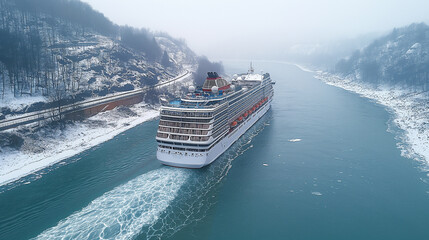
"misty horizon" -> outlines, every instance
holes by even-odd
[[[298,55],[322,51],[317,48],[335,48],[338,42],[345,43],[351,43],[351,47],[361,47],[360,44],[366,44],[368,40],[388,33],[395,28],[403,27],[413,23],[428,22],[426,10],[429,6],[427,1],[415,0],[406,2],[394,1],[359,1],[347,2],[330,0],[326,2],[302,1],[271,1],[257,2],[227,1],[203,2],[184,1],[179,2],[171,1],[148,1],[142,2],[131,0],[124,2],[109,0],[84,0],[96,10],[102,13],[112,21],[117,24],[149,29],[155,32],[165,32],[175,37],[184,39],[190,47],[199,55],[204,55],[214,60],[235,59],[274,59],[281,60]],[[145,8],[150,5],[150,11]]]

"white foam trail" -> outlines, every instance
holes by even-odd
[[[161,168],[142,175],[122,185],[117,187],[91,202],[88,206],[79,211],[74,213],[65,219],[60,221],[56,226],[46,230],[34,239],[129,239],[139,234],[143,226],[155,223],[164,210],[169,206],[171,202],[176,196],[179,189],[185,182],[189,176],[190,172],[184,169],[166,168]]]
[[[290,139],[289,142],[298,142],[302,141],[302,139]]]
[[[220,185],[222,181],[228,174],[234,160],[238,157],[242,155],[253,146],[252,141],[260,132],[262,132],[271,118],[271,114],[267,112],[267,115],[263,117],[261,122],[257,123],[251,128],[218,159],[201,171],[192,171],[191,176],[180,190],[176,204],[167,208],[165,212],[154,226],[147,226],[147,231],[142,231],[141,239],[163,239],[174,238],[174,234],[187,226],[199,221],[207,216],[211,208],[217,202],[217,198],[215,198],[216,190]]]

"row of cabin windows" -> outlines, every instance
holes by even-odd
[[[209,131],[207,130],[203,130],[187,129],[171,128],[159,126],[159,131],[166,132],[177,133],[186,134],[203,135],[207,135]]]
[[[224,120],[220,121],[221,122],[215,124],[213,127],[212,131],[213,133],[216,132],[216,131],[224,126],[225,126],[229,125],[227,123],[227,119],[225,118]]]
[[[176,140],[181,140],[185,141],[189,140],[189,136],[176,135],[170,134],[169,137],[169,139]]]
[[[162,114],[174,116],[189,117],[211,117],[213,116],[213,112],[184,112],[176,111],[162,110]]]
[[[232,106],[231,107],[229,111],[231,117],[236,117],[241,114],[244,110],[246,110],[258,102],[257,101],[256,99],[262,99],[262,92],[254,92],[256,93],[251,93],[253,94],[249,96],[236,103]]]
[[[209,150],[206,149],[201,149],[185,148],[171,147],[169,146],[159,145],[160,148],[169,149],[183,151],[199,152],[205,152]]]
[[[160,125],[172,127],[190,128],[205,129],[209,129],[210,125],[211,124],[201,124],[191,123],[175,122],[171,122],[163,121],[161,120],[159,124]]]
[[[215,110],[214,115],[216,115],[221,112],[225,110],[227,107],[227,105],[223,105],[223,106]]]
[[[197,136],[191,136],[191,141],[202,141],[200,142],[204,141],[208,141],[209,139],[209,137],[207,136],[203,137]]]
[[[168,136],[168,134],[164,133],[162,133],[158,132],[157,135],[157,137],[162,138],[167,138]]]
[[[215,138],[229,129],[229,126],[228,125],[224,127],[212,135],[213,138]]]
[[[183,119],[183,121],[190,122],[197,122],[208,123],[212,120],[210,119]],[[182,121],[182,118],[176,117],[169,117],[162,115],[161,118],[161,120],[178,121]]]
[[[169,139],[176,140],[186,141],[190,139],[192,140],[190,141],[199,141],[201,142],[210,140],[208,136],[190,136],[192,137],[186,136],[178,135],[162,133],[158,133],[157,136],[157,137],[162,138],[166,138],[168,137]]]

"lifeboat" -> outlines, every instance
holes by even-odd
[[[243,119],[243,117],[241,115],[238,119],[238,121],[242,121]]]
[[[254,106],[252,109],[253,113],[254,112],[256,108]]]
[[[231,125],[231,127],[233,127],[237,126],[237,122],[235,121],[233,121]]]
[[[243,118],[247,118],[248,114],[246,111],[243,116],[245,117]]]

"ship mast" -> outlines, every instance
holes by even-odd
[[[249,74],[253,74],[254,72],[253,66],[251,61],[250,63],[250,67],[248,73]]]

